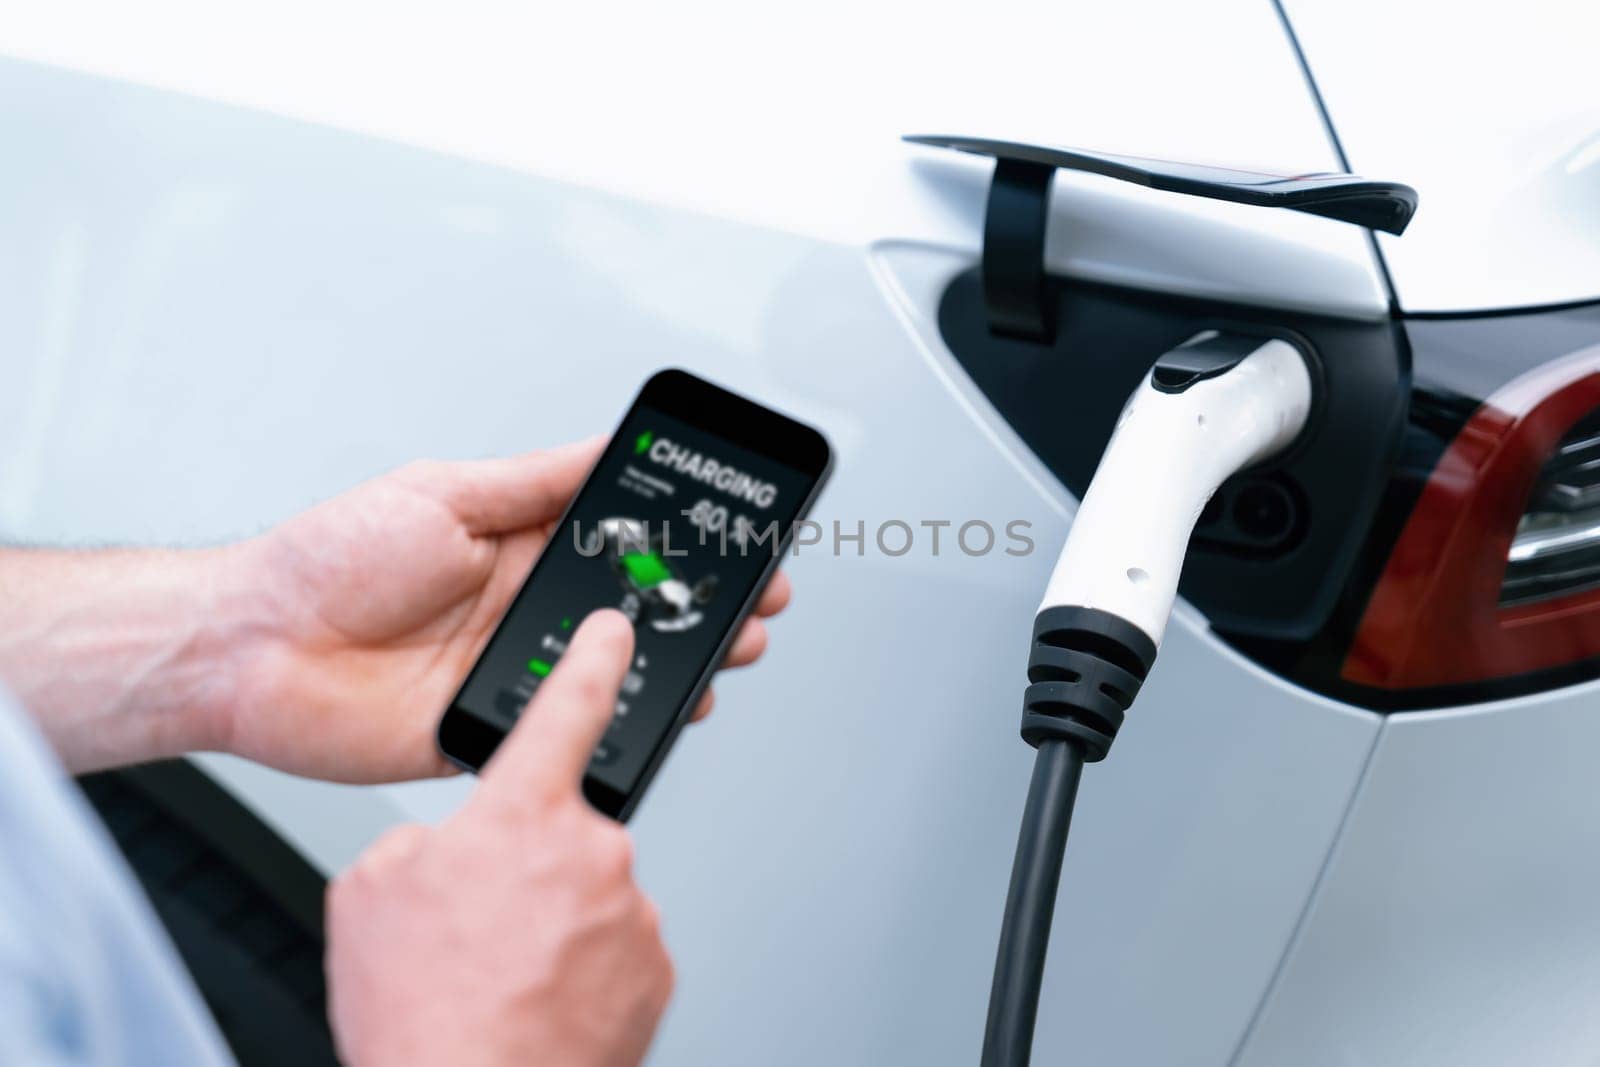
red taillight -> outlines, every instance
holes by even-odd
[[[1600,407],[1600,349],[1599,345],[1548,364],[1508,384],[1483,403],[1447,449],[1421,493],[1369,601],[1343,665],[1342,678],[1351,683],[1391,690],[1454,686],[1563,667],[1600,654],[1600,586],[1584,580],[1565,592],[1559,581],[1544,582],[1536,599],[1508,598],[1507,567],[1514,540],[1547,467],[1571,429]]]

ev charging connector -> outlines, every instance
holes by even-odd
[[[1028,1063],[1049,931],[1073,802],[1083,764],[1104,758],[1156,657],[1176,597],[1179,578],[1194,524],[1218,487],[1235,473],[1282,453],[1299,437],[1312,411],[1314,380],[1307,356],[1289,341],[1206,331],[1162,356],[1129,399],[1084,496],[1035,618],[1022,723],[1022,736],[1038,749],[1002,926],[983,1051],[983,1067],[1017,1067]]]

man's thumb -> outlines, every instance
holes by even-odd
[[[634,648],[633,627],[617,610],[605,609],[589,615],[575,632],[553,671],[541,684],[525,712],[483,770],[483,787],[494,790],[559,792],[576,789],[595,748],[612,719],[621,684],[629,668]]]

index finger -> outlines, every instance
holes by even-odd
[[[576,792],[592,754],[611,721],[620,688],[631,661],[634,644],[633,625],[619,612],[608,608],[592,614],[578,627],[552,673],[541,683],[532,701],[484,768],[479,792],[489,797],[526,798],[530,795],[549,798]]]

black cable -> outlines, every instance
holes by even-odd
[[[1061,868],[1074,802],[1084,763],[1084,749],[1072,739],[1048,739],[1040,742],[1022,822],[998,948],[981,1061],[983,1067],[1025,1067],[1029,1063],[1040,989]]]
[[[1021,728],[1022,738],[1038,750],[1022,822],[998,948],[981,1061],[983,1067],[1026,1067],[1029,1061],[1045,960],[1067,836],[1083,764],[1104,759],[1158,652],[1154,641],[1135,625],[1109,611],[1072,605],[1042,607],[1035,620]]]

